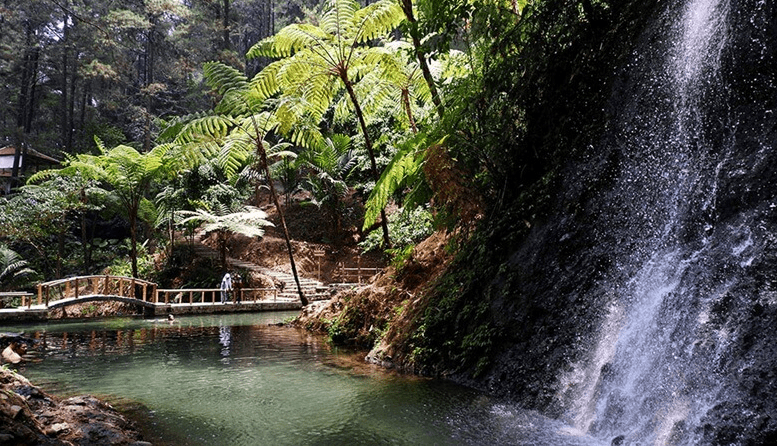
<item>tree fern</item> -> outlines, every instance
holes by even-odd
[[[218,160],[229,176],[238,176],[247,169],[242,168],[250,158],[258,161],[257,171],[264,172],[264,177],[269,188],[280,219],[292,269],[301,303],[307,305],[298,277],[289,235],[283,211],[279,204],[267,158],[265,138],[269,133],[277,131],[290,134],[293,141],[304,144],[317,140],[318,129],[313,130],[306,125],[304,109],[293,107],[279,108],[277,104],[294,105],[291,101],[278,101],[269,99],[275,92],[280,74],[286,67],[280,64],[271,64],[269,72],[261,72],[254,82],[245,81],[235,70],[217,63],[211,63],[206,74],[214,84],[225,83],[229,85],[215,85],[218,92],[223,92],[221,100],[214,110],[216,114],[233,118],[229,132],[226,136]],[[276,104],[276,108],[273,113],[267,109],[269,104]],[[287,115],[279,117],[279,110]],[[255,152],[255,158],[250,156]]]
[[[392,0],[380,0],[363,8],[354,0],[329,0],[319,26],[294,24],[281,29],[276,35],[267,38],[252,47],[246,55],[250,58],[262,56],[280,58],[261,79],[259,90],[266,93],[278,93],[283,97],[293,97],[298,99],[279,101],[276,113],[284,121],[296,121],[304,117],[317,121],[322,118],[340,92],[345,89],[355,111],[365,142],[365,147],[370,159],[373,178],[377,181],[379,177],[375,156],[360,103],[365,98],[356,96],[353,84],[373,68],[364,65],[369,59],[362,55],[371,49],[363,44],[391,31],[402,21],[404,14],[398,4]],[[382,225],[385,244],[390,245],[385,211],[383,213]],[[292,132],[292,141],[310,144],[303,134]]]
[[[192,222],[200,224],[205,235],[216,232],[218,241],[222,268],[226,271],[226,249],[229,238],[234,234],[240,234],[250,237],[262,237],[264,233],[264,228],[268,226],[275,226],[267,218],[267,213],[255,207],[247,206],[237,212],[230,212],[226,206],[216,206],[215,212],[202,208],[192,211],[178,211],[180,226]]]
[[[137,224],[139,213],[147,192],[152,182],[165,172],[163,156],[169,148],[166,144],[150,152],[142,154],[130,146],[120,145],[108,150],[99,138],[94,138],[101,155],[82,154],[67,157],[62,168],[55,172],[41,173],[30,179],[36,181],[53,175],[67,177],[79,176],[89,180],[94,180],[109,185],[122,204],[123,209],[127,212],[131,237],[131,250],[132,272],[133,276],[137,276]]]
[[[405,142],[386,168],[373,189],[365,205],[364,230],[372,225],[380,214],[380,210],[385,208],[392,196],[400,189],[421,179],[422,175],[423,156],[426,145],[425,135],[421,134]]]
[[[351,145],[350,139],[345,135],[336,135],[322,141],[316,146],[304,152],[300,158],[301,162],[311,171],[308,180],[309,187],[313,194],[315,204],[326,209],[334,223],[334,235],[339,235],[342,227],[343,201],[348,192],[348,186],[345,180],[356,164],[357,159]]]

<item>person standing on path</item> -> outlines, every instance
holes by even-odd
[[[221,291],[221,303],[224,304],[228,301],[228,294],[232,289],[232,278],[229,272],[228,272],[223,276],[220,287]]]
[[[243,284],[243,280],[241,274],[239,274],[239,273],[235,275],[234,280],[234,294],[233,298],[235,303],[240,305],[241,301],[241,291]]]

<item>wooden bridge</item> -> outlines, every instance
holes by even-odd
[[[203,303],[220,303],[220,288],[184,289],[159,289],[155,283],[130,277],[103,275],[81,276],[45,282],[38,285],[37,305],[52,309],[90,301],[116,301],[149,307],[153,307],[160,304]],[[249,302],[272,299],[278,300],[278,290],[274,288],[238,288],[229,293],[232,301]],[[34,298],[23,298],[22,307],[32,308]]]
[[[0,309],[0,319],[20,320],[37,319],[47,319],[49,311],[77,304],[100,301],[112,301],[130,304],[144,308],[145,315],[154,315],[166,313],[178,314],[246,311],[281,310],[292,310],[301,308],[299,300],[279,297],[277,288],[235,288],[229,294],[229,302],[221,303],[220,288],[178,289],[159,289],[155,283],[140,279],[128,277],[103,275],[73,277],[41,283],[37,288],[37,294],[21,294],[21,306],[15,309]]]

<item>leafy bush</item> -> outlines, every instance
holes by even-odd
[[[396,253],[400,253],[409,246],[415,244],[431,235],[433,231],[432,216],[431,212],[425,207],[419,207],[406,213],[402,210],[392,215],[389,219],[389,234],[393,244],[394,244]],[[367,252],[378,249],[382,246],[382,234],[378,231],[372,231],[359,245],[364,252]]]
[[[147,252],[145,244],[138,247],[137,260],[138,278],[146,279],[148,280],[153,278],[155,274],[155,263],[152,255]],[[132,268],[131,259],[128,257],[116,257],[111,265],[106,268],[106,273],[111,275],[118,276],[132,277]]]

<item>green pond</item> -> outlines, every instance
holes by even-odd
[[[144,438],[156,445],[487,445],[579,445],[600,444],[596,440],[578,435],[561,423],[452,383],[397,374],[364,362],[363,355],[335,348],[319,337],[300,330],[273,325],[297,313],[275,312],[181,317],[171,324],[164,320],[116,319],[82,322],[54,322],[38,325],[0,327],[0,331],[21,332],[39,342],[19,371],[36,384],[58,395],[93,394],[131,412],[143,425]]]

